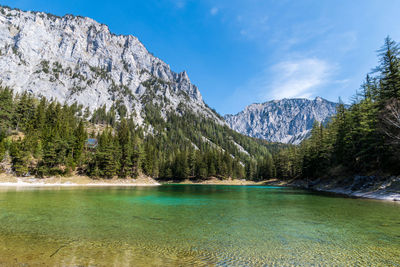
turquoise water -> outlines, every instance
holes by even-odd
[[[0,189],[0,265],[27,265],[140,266],[269,266],[318,265],[400,266],[400,205],[396,203],[346,198],[313,193],[308,191],[288,188],[257,186],[165,185],[158,187],[72,188]]]

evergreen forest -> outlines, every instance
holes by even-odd
[[[277,153],[274,157],[276,165],[276,171],[277,177],[284,179],[300,178],[305,179],[312,179],[324,177],[334,177],[340,175],[367,174],[396,175],[400,173],[400,49],[398,44],[388,36],[383,45],[378,51],[379,65],[366,75],[365,80],[354,98],[352,105],[347,108],[341,102],[337,109],[337,115],[326,125],[315,123],[310,138],[304,141],[298,146],[292,146]]]
[[[145,108],[146,118],[144,125],[138,126],[131,117],[127,115],[126,108],[116,103],[111,107],[103,106],[92,112],[76,104],[68,105],[44,98],[39,99],[28,93],[16,94],[10,88],[0,87],[0,155],[3,171],[11,169],[14,174],[20,176],[28,176],[33,175],[39,177],[78,175],[87,175],[94,178],[134,178],[142,174],[156,178],[180,180],[187,178],[204,179],[210,177],[248,179],[260,180],[273,177],[275,169],[272,156],[269,150],[277,150],[279,146],[238,134],[226,126],[222,126],[208,119],[199,117],[188,110],[182,110],[178,113],[171,112],[166,119],[162,118],[157,106],[149,101]],[[95,145],[88,144],[88,140],[95,140]]]
[[[340,103],[337,109],[337,115],[326,124],[315,123],[310,137],[297,146],[271,143],[242,135],[209,119],[198,116],[183,106],[175,112],[170,112],[166,118],[162,117],[156,104],[150,101],[145,106],[145,123],[141,126],[137,125],[124,106],[117,102],[111,107],[102,106],[92,112],[77,104],[68,105],[44,98],[38,98],[28,93],[15,94],[11,88],[0,87],[0,171],[11,169],[15,175],[44,177],[61,175],[66,176],[74,174],[87,175],[94,178],[134,178],[142,174],[156,178],[182,180],[187,178],[204,179],[211,177],[262,180],[276,177],[282,179],[310,179],[340,174],[369,173],[399,174],[400,167],[400,47],[388,36],[378,53],[379,65],[369,73],[350,107]],[[97,142],[94,146],[88,144],[89,137]]]

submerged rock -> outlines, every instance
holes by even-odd
[[[373,186],[374,185],[375,177],[376,176],[360,176],[358,175],[354,177],[354,181],[351,187],[351,191],[357,191],[365,189]]]

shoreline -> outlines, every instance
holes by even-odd
[[[196,180],[170,181],[161,182],[164,184],[211,185],[233,185],[242,186],[251,185],[270,186],[291,187],[320,192],[330,193],[347,197],[394,202],[400,203],[400,190],[392,191],[393,186],[396,182],[400,183],[400,178],[391,179],[394,181],[386,181],[373,186],[372,188],[369,187],[363,190],[351,190],[354,184],[347,186],[339,187],[334,180],[331,184],[322,182],[313,184],[303,180],[293,180],[285,181],[277,179],[271,179],[257,182],[253,181],[229,179],[224,180],[220,180],[216,178],[205,180]]]
[[[398,193],[393,193],[373,192],[348,192],[347,190],[338,188],[336,189],[323,190],[321,189],[316,189],[313,191],[321,192],[336,193],[334,194],[344,195],[350,197],[360,198],[365,199],[369,199],[385,201],[398,202],[400,205],[400,194]]]
[[[221,180],[217,178],[212,178],[205,180],[192,180],[188,179],[181,181],[158,181],[152,178],[143,175],[135,179],[128,178],[124,179],[117,178],[109,179],[93,179],[87,176],[53,177],[46,178],[24,177],[17,177],[4,174],[0,174],[0,188],[15,187],[13,188],[34,187],[111,187],[115,186],[122,187],[149,186],[160,186],[164,184],[199,185],[223,185],[246,186],[252,185],[267,186],[293,187],[318,192],[325,192],[350,197],[388,201],[400,203],[400,190],[398,189],[400,184],[400,177],[394,177],[389,180],[367,187],[361,188],[354,190],[354,181],[350,184],[339,186],[337,180],[329,182],[319,180],[312,182],[301,180],[293,180],[285,181],[277,179],[272,179],[261,181],[254,181],[234,179],[227,179]],[[353,179],[357,179],[358,175]]]
[[[323,181],[319,180],[311,182],[300,180],[281,181],[276,179],[265,185],[271,185],[287,187],[293,187],[319,192],[331,193],[344,196],[356,198],[368,199],[385,201],[396,202],[400,204],[400,177],[392,177],[386,180],[372,184],[358,186],[360,178],[364,179],[370,177],[366,176],[353,176],[347,184],[337,185],[343,183],[343,180]]]
[[[265,182],[268,182],[266,181],[259,181],[257,182],[249,180],[239,179],[227,179],[209,178],[211,179],[201,180],[194,180],[186,179],[182,181],[175,181],[173,180],[159,181],[163,184],[172,184],[191,185],[245,185],[264,185]]]
[[[124,186],[128,187],[132,186],[160,186],[161,184],[149,177],[141,176],[136,179],[129,179],[131,178],[121,179],[116,178],[110,179],[93,179],[86,176],[55,177],[44,178],[26,177],[18,177],[1,174],[0,177],[0,188],[5,187],[15,187],[19,188],[24,187],[96,187],[119,186]]]

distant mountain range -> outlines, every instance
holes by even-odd
[[[304,99],[288,99],[276,100],[258,104],[253,104],[248,106],[242,111],[235,115],[225,115],[225,120],[233,130],[252,137],[265,139],[272,142],[277,142],[294,144],[298,144],[303,140],[308,137],[315,121],[326,123],[336,112],[337,103],[331,102],[317,96],[314,100]]]
[[[263,143],[240,134],[228,128],[222,116],[205,104],[199,90],[190,80],[185,71],[178,73],[172,71],[169,65],[149,52],[137,38],[131,35],[114,35],[107,26],[87,17],[67,15],[61,17],[42,12],[24,11],[3,6],[0,6],[0,85],[11,87],[16,93],[29,92],[36,96],[56,100],[62,103],[81,105],[92,113],[96,110],[116,110],[116,120],[121,115],[120,110],[125,110],[122,115],[132,118],[137,127],[142,128],[146,135],[156,136],[160,140],[164,140],[166,135],[176,136],[174,140],[165,140],[175,149],[185,150],[189,147],[196,149],[226,151],[234,158],[240,158],[243,163],[253,157],[264,156],[269,153]]]
[[[305,99],[287,99],[251,105],[237,115],[228,115],[223,118],[205,104],[197,87],[191,83],[186,72],[176,73],[162,60],[152,55],[136,37],[129,35],[114,35],[107,26],[86,17],[67,15],[60,17],[41,12],[23,11],[0,6],[0,79],[2,86],[8,86],[18,93],[26,91],[38,96],[42,96],[71,104],[75,102],[93,111],[103,106],[108,108],[123,106],[139,126],[143,125],[151,133],[155,122],[147,118],[152,107],[158,111],[162,119],[167,121],[171,114],[183,114],[189,112],[223,127],[228,124],[232,129],[248,136],[265,139],[270,141],[297,144],[307,137],[314,121],[325,121],[333,115],[337,104],[318,98],[312,101]],[[201,137],[191,141],[199,146],[206,140]],[[247,151],[234,146],[234,150],[241,151],[244,155]],[[237,137],[230,142],[240,145]],[[213,140],[202,132],[204,138]]]

